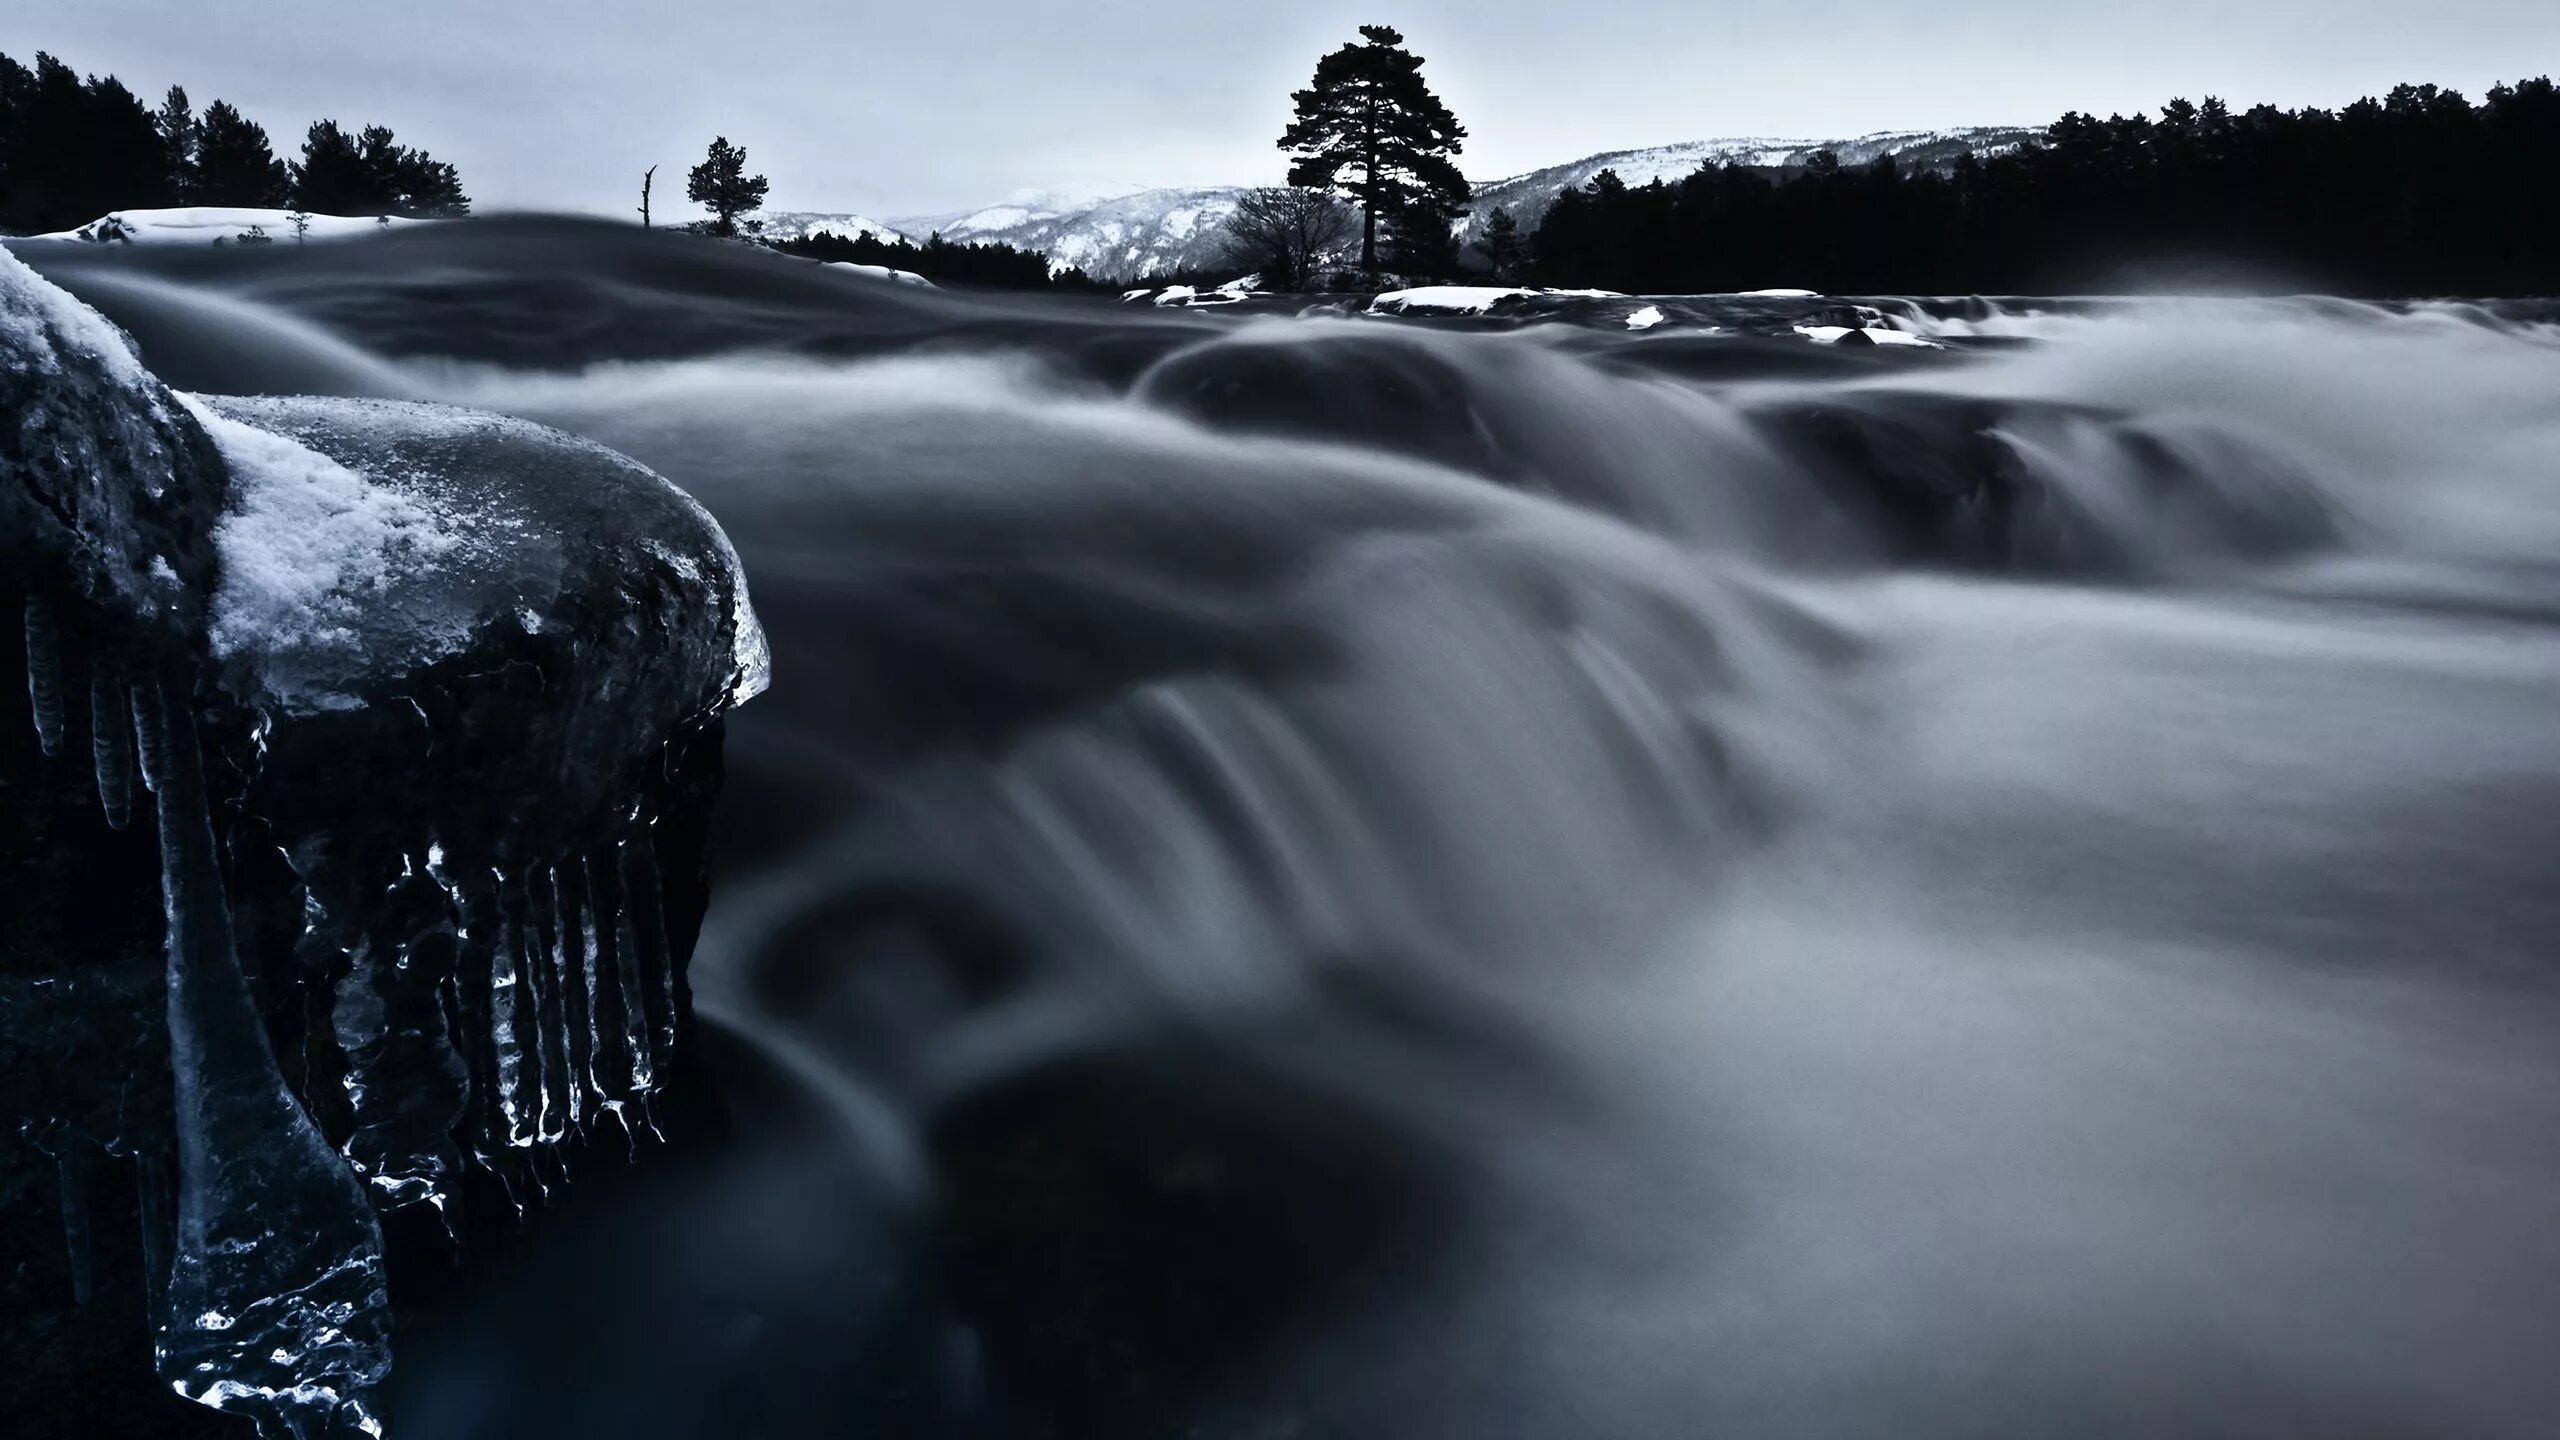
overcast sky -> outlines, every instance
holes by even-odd
[[[639,172],[660,163],[660,215],[681,211],[682,173],[716,131],[745,146],[777,209],[852,209],[883,218],[966,208],[1024,189],[1275,182],[1285,165],[1273,143],[1316,59],[1368,21],[1392,21],[1427,60],[1425,75],[1472,131],[1462,167],[1480,180],[1611,149],[1733,134],[1817,137],[1974,123],[2041,123],[2064,110],[2151,110],[2170,95],[2337,105],[2406,78],[2477,92],[2493,81],[2560,68],[2560,0],[1593,0],[1448,0],[1165,3],[1161,0],[667,0],[5,0],[0,49],[21,59],[47,49],[84,72],[113,72],[147,96],[182,82],[197,102],[229,98],[291,150],[312,117],[382,123],[460,168],[479,208],[624,209],[635,203]]]

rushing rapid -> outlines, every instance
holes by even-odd
[[[261,253],[21,253],[126,328],[172,386],[467,403],[557,425],[640,459],[708,506],[737,545],[772,647],[772,691],[732,719],[717,884],[692,979],[730,1129],[692,1168],[547,1232],[520,1286],[458,1312],[394,1374],[393,1434],[1449,1435],[2540,1434],[2560,1405],[2560,405],[2560,311],[2535,303],[1554,296],[1438,320],[1267,299],[1207,310],[918,290],[736,247],[576,222],[517,219]]]

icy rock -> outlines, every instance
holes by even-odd
[[[456,1159],[448,1137],[458,1113],[465,1147],[524,1203],[543,1187],[541,1156],[604,1117],[639,1128],[672,1067],[689,922],[665,901],[656,850],[662,822],[687,830],[709,803],[719,714],[765,684],[765,649],[733,550],[706,512],[663,479],[619,454],[540,426],[474,412],[394,401],[193,399],[237,474],[238,501],[219,532],[226,576],[211,619],[216,653],[231,683],[261,709],[266,760],[248,795],[306,891],[305,952],[338,980],[335,1035],[354,1132],[345,1152],[385,1203],[448,1202]],[[698,892],[702,859],[687,845],[680,894]]]
[[[383,1215],[444,1214],[472,1157],[518,1200],[566,1175],[565,1153],[602,1117],[646,1133],[685,1026],[683,967],[701,918],[722,712],[765,684],[765,648],[728,541],[689,498],[622,456],[523,422],[420,405],[178,398],[146,372],[122,333],[0,252],[0,571],[0,665],[16,671],[0,716],[0,1171],[1,1412],[42,1432],[199,1434],[169,1393],[306,1440],[376,1432],[365,1396],[391,1363]],[[129,1399],[85,1382],[155,1360],[163,1386]],[[98,1318],[73,1327],[60,1317],[84,1301]]]
[[[764,683],[764,650],[733,549],[706,511],[669,483],[614,451],[525,421],[439,406],[389,400],[191,398],[238,477],[239,498],[217,532],[225,567],[212,637],[239,691],[291,714],[354,708],[502,635],[551,638],[546,648],[578,652],[579,673],[552,677],[586,683],[557,697],[589,716],[619,717],[630,734],[660,737],[674,720],[752,693]]]
[[[65,592],[54,608],[92,610],[127,643],[140,627],[176,636],[199,616],[216,567],[210,532],[225,500],[224,471],[205,434],[136,359],[123,335],[101,317],[0,249],[0,569],[21,593]],[[89,617],[58,613],[54,619],[78,632]],[[84,636],[61,634],[62,643],[78,645]],[[31,686],[54,678],[29,674]]]
[[[6,256],[0,259],[0,545],[17,593],[6,596],[27,707],[0,727],[0,789],[9,797],[0,842],[11,904],[0,948],[0,1049],[11,1130],[52,1154],[55,1203],[34,1206],[23,1151],[0,1163],[0,1210],[17,1229],[52,1210],[66,1284],[58,1294],[8,1295],[9,1413],[45,1429],[45,1400],[19,1405],[32,1365],[17,1329],[61,1303],[104,1303],[115,1315],[148,1298],[148,1330],[163,1383],[188,1399],[251,1416],[274,1433],[357,1434],[370,1424],[362,1398],[388,1365],[380,1244],[372,1210],[285,1080],[234,945],[223,850],[202,773],[200,717],[225,710],[207,688],[206,603],[219,565],[212,529],[229,498],[228,471],[199,425],[143,367],[119,331]],[[110,1161],[129,1161],[139,1179],[134,1209],[105,1208]],[[128,833],[136,771],[156,798],[150,834]]]

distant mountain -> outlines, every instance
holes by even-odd
[[[912,235],[898,227],[852,212],[822,212],[768,211],[757,217],[763,222],[762,237],[778,241],[800,239],[819,233],[832,233],[851,240],[866,232],[886,242],[923,238],[921,234]]]
[[[1020,191],[1002,203],[968,211],[892,219],[886,223],[856,214],[775,211],[764,216],[767,237],[792,238],[823,230],[851,236],[865,229],[882,238],[922,240],[935,233],[955,242],[999,242],[1048,255],[1053,270],[1077,267],[1099,280],[1120,281],[1183,270],[1214,271],[1224,264],[1223,228],[1245,186],[1149,189],[1103,197]],[[1953,130],[1886,132],[1843,140],[1744,138],[1709,140],[1596,155],[1476,186],[1471,214],[1458,228],[1466,236],[1495,205],[1508,205],[1525,228],[1533,228],[1556,195],[1612,167],[1632,185],[1682,178],[1703,163],[1734,163],[1778,170],[1803,167],[1822,149],[1836,152],[1844,165],[1864,165],[1889,154],[1910,168],[1943,169],[1964,152],[1997,153],[2041,133],[2031,129],[1977,127]]]
[[[1500,180],[1476,184],[1469,217],[1459,225],[1459,234],[1468,236],[1494,207],[1508,207],[1525,230],[1532,229],[1559,193],[1583,185],[1604,170],[1614,170],[1631,187],[1657,181],[1676,182],[1706,164],[1731,164],[1775,170],[1802,169],[1821,151],[1832,151],[1846,167],[1866,166],[1889,154],[1907,170],[1945,170],[1965,153],[2001,154],[2043,134],[2040,128],[1968,127],[1948,130],[1880,132],[1851,139],[1819,140],[1750,137],[1702,140],[1657,147],[1603,153]]]
[[[1108,281],[1187,269],[1214,269],[1222,262],[1223,227],[1243,187],[1212,187],[1196,189],[1155,189],[1104,197],[1021,191],[1002,203],[973,210],[884,221],[850,212],[766,212],[762,235],[780,241],[828,231],[850,238],[866,230],[880,239],[921,242],[934,234],[961,243],[999,242],[1049,256],[1053,271],[1075,267]]]
[[[1176,271],[1217,268],[1223,262],[1223,228],[1245,187],[1153,189],[1093,201],[1054,203],[1066,197],[1032,196],[971,212],[898,221],[912,233],[939,233],[949,240],[968,242],[997,241],[1047,254],[1054,269],[1080,268],[1098,279],[1117,280]]]

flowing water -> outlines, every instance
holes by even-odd
[[[2159,299],[2084,303],[1563,298],[1484,320],[1394,320],[1260,301],[1208,313],[903,289],[763,254],[569,222],[502,221],[273,254],[28,255],[132,331],[157,372],[186,389],[409,396],[509,411],[596,438],[657,468],[710,507],[737,543],[774,648],[774,687],[733,721],[716,899],[692,976],[732,1132],[687,1173],[566,1228],[523,1286],[400,1362],[393,1434],[1588,1435],[2540,1435],[2560,1411],[2560,457],[2560,312],[2547,305]],[[1885,328],[1933,345],[1818,344],[1795,325]]]

